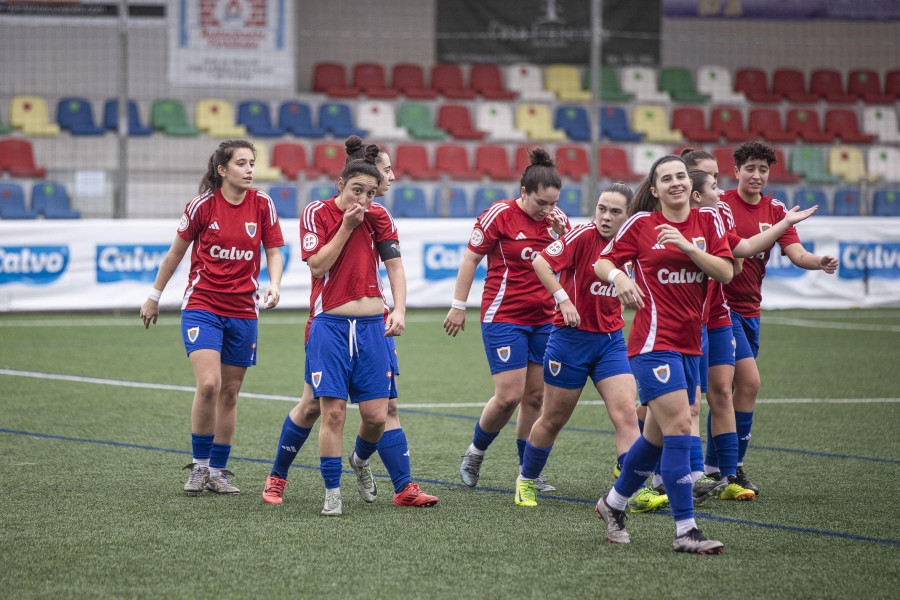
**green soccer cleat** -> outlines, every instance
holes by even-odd
[[[537,506],[536,498],[537,488],[535,480],[529,480],[518,478],[517,477],[515,491],[515,504],[519,506],[526,506],[530,507]]]
[[[753,500],[757,495],[751,490],[741,486],[738,482],[736,475],[729,475],[727,478],[722,480],[726,483],[719,491],[719,498],[723,500],[748,501]]]
[[[758,487],[751,483],[744,471],[742,466],[738,466],[736,472],[736,481],[740,486],[753,492],[757,497],[760,493]]]
[[[659,493],[650,487],[643,487],[628,501],[628,511],[635,513],[641,513],[665,509],[669,504],[667,495]]]

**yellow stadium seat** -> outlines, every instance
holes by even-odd
[[[672,130],[669,126],[666,111],[662,106],[650,105],[638,105],[633,108],[631,130],[644,134],[646,142],[683,142],[683,135],[678,131]]]
[[[246,127],[236,124],[235,112],[230,103],[220,99],[205,99],[197,102],[195,123],[198,128],[207,132],[210,136],[226,138],[237,137],[243,137],[247,135]]]
[[[828,155],[828,169],[829,173],[840,176],[846,183],[857,183],[862,180],[869,180],[866,170],[862,153],[858,148],[852,146],[842,145],[831,146]]]
[[[517,129],[525,131],[531,141],[566,141],[567,137],[564,131],[553,128],[551,113],[546,105],[526,103],[516,106],[515,125]]]
[[[35,96],[16,96],[11,99],[10,110],[10,124],[14,127],[21,129],[24,135],[51,136],[59,135],[60,131],[59,125],[50,121],[46,102],[42,98]]]
[[[546,89],[553,91],[561,101],[570,102],[587,102],[591,100],[591,95],[589,91],[584,90],[581,86],[581,78],[577,69],[574,65],[558,64],[547,66],[544,73],[545,85]]]
[[[283,178],[281,169],[272,166],[267,147],[262,142],[252,141],[256,151],[256,156],[254,168],[254,181],[275,181],[280,180]]]

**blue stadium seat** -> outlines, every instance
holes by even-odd
[[[820,188],[801,187],[796,189],[794,193],[794,201],[792,206],[797,206],[801,210],[808,209],[814,205],[818,205],[817,216],[828,216],[830,212],[825,191]]]
[[[440,187],[435,189],[434,198],[434,202],[435,212],[439,215],[445,215],[450,218],[472,218],[477,216],[471,206],[469,201],[469,197],[465,189],[461,187],[451,187],[444,189]]]
[[[428,218],[433,216],[429,209],[425,191],[422,187],[416,186],[404,186],[395,189],[393,194],[393,216],[397,218]]]
[[[321,105],[319,109],[319,126],[327,131],[331,132],[336,138],[345,138],[352,135],[357,135],[361,137],[365,137],[366,131],[355,127],[354,122],[349,105],[337,102],[329,102]]]
[[[239,125],[245,126],[251,135],[257,137],[278,137],[284,135],[284,128],[274,125],[272,121],[268,103],[256,100],[241,101],[238,106],[238,116],[237,121]]]
[[[506,191],[502,188],[491,186],[485,187],[478,187],[475,192],[474,199],[474,211],[476,215],[480,215],[495,202],[509,198]]]
[[[50,181],[40,181],[34,183],[32,189],[32,208],[34,212],[41,214],[48,219],[76,219],[81,218],[81,212],[72,210],[69,196],[65,187],[61,184]]]
[[[64,97],[58,101],[57,120],[61,128],[69,131],[74,135],[101,135],[106,133],[106,129],[96,124],[94,120],[93,111],[90,103],[87,99],[78,97]]]
[[[790,199],[789,195],[786,189],[782,188],[767,188],[762,192],[765,196],[776,199],[783,203],[787,207],[791,207]]]
[[[0,183],[0,218],[7,219],[33,219],[37,217],[37,212],[26,208],[24,190],[18,183]]]
[[[564,187],[561,190],[557,206],[569,217],[576,217],[583,216],[582,201],[582,192],[580,188],[570,187]]]
[[[127,105],[128,135],[135,136],[145,136],[153,134],[153,128],[149,125],[143,125],[140,119],[138,105],[134,100],[129,100]],[[116,131],[118,128],[118,99],[110,99],[105,102],[104,109],[104,125],[106,129]]]
[[[846,188],[840,188],[835,191],[833,198],[833,216],[860,216],[860,201],[858,188],[850,187]]]
[[[600,118],[600,137],[607,137],[612,141],[641,141],[643,138],[643,134],[631,130],[628,117],[624,109],[619,107],[605,106],[600,108],[599,114]]]
[[[295,185],[274,185],[269,188],[268,194],[272,199],[279,219],[292,218],[298,218],[298,191]]]
[[[569,139],[579,141],[590,141],[590,127],[588,114],[585,108],[578,106],[564,105],[558,107],[555,112],[554,128],[565,131]]]
[[[325,131],[321,128],[313,125],[310,107],[305,103],[297,101],[285,101],[280,105],[279,112],[279,126],[287,132],[290,132],[299,137],[316,138],[320,138],[325,135]]]
[[[873,216],[900,217],[900,189],[882,189],[876,191],[873,198]]]
[[[327,200],[336,195],[336,187],[333,183],[328,185],[314,185],[310,187],[310,194],[309,204],[318,200]]]

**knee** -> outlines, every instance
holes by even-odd
[[[197,395],[200,400],[207,402],[214,402],[219,395],[221,387],[221,383],[220,379],[214,376],[210,376],[197,380]]]
[[[758,372],[738,379],[735,379],[734,384],[735,393],[744,395],[745,396],[757,394],[760,388],[760,380]]]
[[[319,417],[321,413],[321,409],[318,403],[314,399],[312,402],[306,403],[300,403],[297,408],[295,421],[302,426],[311,427]]]
[[[345,419],[345,407],[340,405],[326,406],[321,412],[321,426],[331,430],[342,429]]]
[[[387,411],[387,418],[390,420],[398,420],[398,410],[396,398],[390,398],[388,402]]]

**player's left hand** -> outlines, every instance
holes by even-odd
[[[834,274],[838,268],[839,262],[837,258],[832,256],[825,255],[821,257],[820,262],[820,268],[825,272],[829,274]]]
[[[275,308],[280,300],[280,286],[276,284],[271,284],[265,291],[263,295],[263,304],[260,308],[267,309]]]

